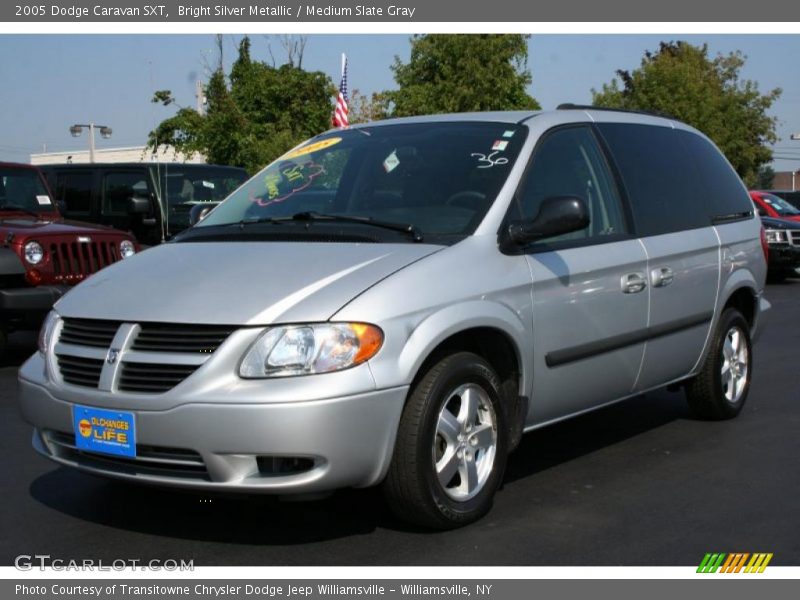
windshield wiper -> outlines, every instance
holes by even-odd
[[[243,219],[237,223],[232,223],[232,225],[236,225],[240,227],[247,225],[269,223],[281,224],[282,223],[293,219],[290,217],[263,217],[259,218],[255,218]]]
[[[404,233],[410,236],[414,242],[423,242],[423,234],[415,225],[411,224],[393,222],[377,220],[370,217],[351,216],[311,212],[300,212],[292,215],[291,220],[298,221],[341,222],[367,225],[399,232]]]
[[[8,203],[0,205],[0,210],[8,210],[22,212],[28,214],[37,218],[37,220],[40,216],[40,214],[36,212],[25,207],[13,204],[6,204]]]

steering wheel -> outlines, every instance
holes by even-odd
[[[444,203],[447,206],[455,206],[465,208],[477,212],[486,201],[486,194],[472,190],[464,190],[456,193],[450,196]]]

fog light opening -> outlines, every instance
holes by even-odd
[[[293,475],[303,473],[313,469],[315,463],[314,459],[306,457],[264,456],[257,456],[256,459],[259,475],[266,477]]]

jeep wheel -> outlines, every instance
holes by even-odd
[[[492,367],[478,355],[464,352],[448,356],[433,366],[416,384],[411,391],[401,419],[393,457],[383,488],[388,502],[394,513],[405,521],[436,529],[450,529],[470,523],[485,515],[491,507],[494,494],[502,479],[507,454],[507,430],[504,410],[501,404],[501,382]]]
[[[718,420],[734,418],[739,414],[745,402],[749,389],[752,373],[752,348],[748,323],[737,309],[729,308],[723,312],[711,341],[710,350],[700,373],[686,385],[686,394],[689,405],[695,415],[703,419]]]

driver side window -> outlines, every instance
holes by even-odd
[[[556,196],[568,196],[577,197],[584,201],[589,211],[590,223],[587,228],[545,240],[548,245],[560,242],[581,241],[626,233],[627,229],[617,188],[601,150],[590,129],[584,126],[559,129],[547,135],[536,150],[518,199],[518,211],[521,218],[528,220],[535,218],[544,199]]]

